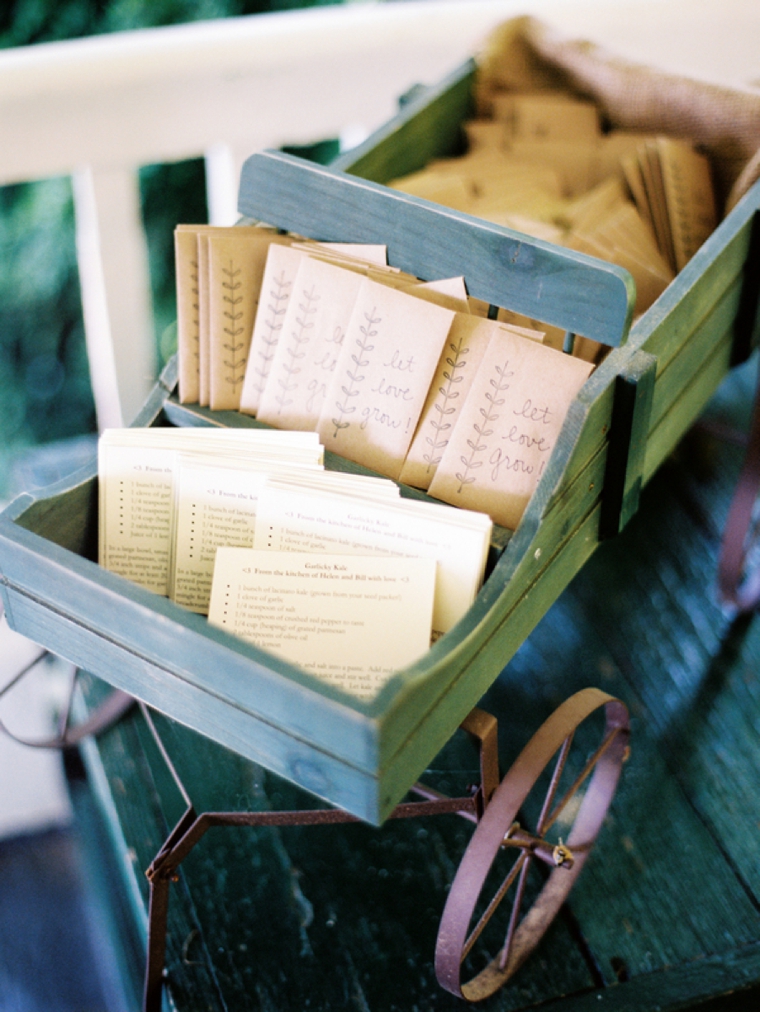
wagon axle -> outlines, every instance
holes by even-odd
[[[560,841],[556,844],[551,844],[544,838],[533,834],[523,829],[518,822],[514,822],[505,836],[501,844],[501,848],[516,847],[538,858],[548,865],[554,867],[572,868],[575,859],[572,851]]]

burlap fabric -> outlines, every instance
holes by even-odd
[[[527,16],[508,21],[491,33],[478,57],[476,96],[478,112],[487,115],[493,90],[557,87],[596,101],[609,128],[644,131],[691,139],[710,157],[719,205],[726,214],[760,175],[760,95],[689,79],[625,61],[592,42],[567,38],[536,19]]]

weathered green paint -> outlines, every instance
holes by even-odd
[[[402,107],[398,116],[382,127],[360,145],[335,159],[331,168],[377,182],[384,183],[424,168],[432,159],[457,155],[464,150],[463,122],[474,115],[472,85],[475,72],[475,62],[470,60],[436,85],[423,89]]]
[[[629,361],[616,378],[603,496],[600,535],[603,539],[617,534],[637,510],[642,483],[642,474],[647,433],[652,406],[657,360],[654,356],[639,351]]]

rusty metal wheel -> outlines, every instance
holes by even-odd
[[[629,722],[625,704],[591,687],[571,696],[549,717],[529,741],[499,785],[478,824],[457,871],[440,921],[435,960],[438,982],[450,992],[472,1003],[493,994],[523,963],[549,927],[581,871],[611,803],[628,746]],[[530,875],[542,869],[549,869],[547,876]]]

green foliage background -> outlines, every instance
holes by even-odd
[[[31,447],[53,443],[52,455],[65,456],[68,451],[59,441],[95,432],[95,418],[85,346],[76,263],[72,193],[69,178],[57,179],[0,187],[0,502],[15,494],[29,479],[28,461]],[[335,3],[342,0],[11,0],[0,5],[0,49],[110,32]],[[161,336],[175,314],[172,232],[176,223],[206,221],[205,187],[202,161],[194,160],[174,164],[145,166],[139,173],[150,256],[157,344],[161,361],[174,349],[161,343]]]

